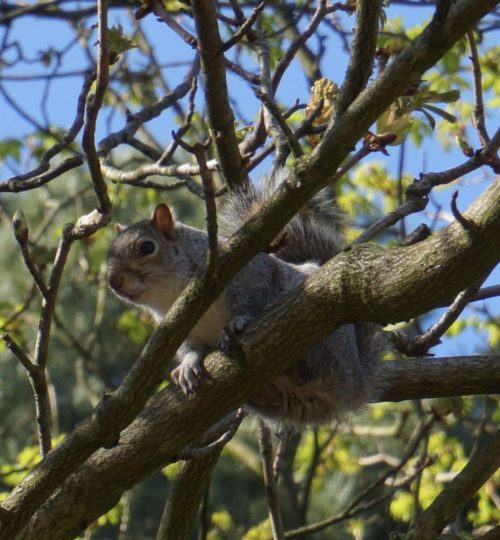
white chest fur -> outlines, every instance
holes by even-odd
[[[231,320],[231,316],[222,296],[211,305],[207,311],[198,322],[191,332],[190,337],[194,342],[207,347],[214,348],[217,346],[222,330]]]

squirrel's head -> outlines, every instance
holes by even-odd
[[[170,287],[175,287],[178,282],[177,262],[178,248],[177,242],[179,234],[171,212],[168,206],[162,203],[156,206],[151,219],[144,220],[127,227],[116,225],[117,235],[109,248],[107,263],[107,278],[110,289],[122,300],[145,307],[157,314],[162,316],[171,305],[165,306],[166,284]],[[173,303],[169,297],[169,304]]]

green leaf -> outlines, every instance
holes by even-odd
[[[133,40],[125,36],[123,32],[123,27],[120,25],[116,26],[112,26],[109,30],[109,44],[110,50],[114,55],[118,55],[123,52],[129,49],[137,47]]]
[[[418,110],[423,113],[427,120],[431,128],[434,130],[436,125],[436,122],[433,116],[427,112],[424,108],[419,108]]]
[[[0,158],[5,159],[9,157],[13,158],[17,163],[20,163],[21,157],[21,152],[23,145],[21,141],[17,139],[8,137],[0,141]]]
[[[434,106],[425,104],[421,107],[431,111],[451,123],[456,123],[457,121],[457,117],[452,114],[444,110]]]

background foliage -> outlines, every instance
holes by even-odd
[[[339,515],[338,523],[305,538],[386,538],[391,531],[404,531],[464,466],[481,434],[492,430],[500,419],[500,406],[492,396],[418,400],[374,405],[341,425],[292,434],[281,464],[280,489],[285,528],[290,529]],[[0,10],[2,80],[0,90],[3,124],[0,128],[0,170],[5,180],[35,168],[46,151],[63,136],[71,123],[85,70],[93,67],[96,53],[95,10],[93,4],[55,2],[26,5],[5,3]],[[367,226],[402,204],[405,189],[420,172],[446,169],[465,160],[463,154],[482,147],[474,125],[474,99],[469,45],[464,37],[455,45],[410,93],[393,105],[372,129],[397,135],[393,145],[369,156],[346,174],[338,186],[338,202],[348,217],[346,240],[354,240]],[[147,317],[114,301],[106,291],[105,254],[114,234],[108,226],[74,244],[62,279],[50,342],[47,368],[54,441],[58,441],[95,407],[103,393],[118,385],[139,353],[152,327]],[[0,194],[1,237],[0,326],[29,356],[35,343],[41,306],[40,294],[25,267],[10,224],[15,210],[21,207],[28,223],[31,255],[42,276],[47,278],[64,225],[95,208],[95,195],[88,171],[80,167],[35,190]],[[110,42],[115,58],[96,133],[98,142],[121,130],[134,114],[153,106],[179,84],[192,62],[193,52],[174,31],[151,15],[136,21],[127,2],[110,3]],[[257,420],[248,418],[224,451],[214,471],[197,534],[212,540],[270,538],[257,438]],[[324,77],[341,84],[351,43],[355,1],[335,4],[287,70],[275,98],[282,112],[291,111],[288,122],[295,129],[305,120],[314,81]],[[9,350],[0,344],[0,493],[7,494],[39,459],[33,397],[26,371]],[[193,159],[179,148],[168,160],[173,173],[137,178],[131,186],[108,170],[108,187],[115,221],[125,223],[147,216],[155,203],[168,198],[182,221],[204,227],[204,205],[179,168]],[[183,139],[193,144],[209,135],[201,89],[188,92],[150,121],[141,122],[137,133],[106,155],[105,164],[117,171],[132,171],[159,158],[172,141],[171,131],[187,126]],[[151,476],[125,494],[118,505],[89,528],[81,537],[99,539],[147,539],[155,536],[165,500],[179,471],[177,463]],[[435,353],[499,353],[499,299],[484,302],[470,304]],[[376,237],[378,242],[392,246],[422,221],[437,230],[451,221],[450,191],[459,188],[461,208],[494,179],[490,168],[484,167],[431,195],[431,205],[422,213],[406,218]],[[432,2],[385,2],[378,43],[379,61],[372,78],[419,34],[434,11]],[[267,2],[254,26],[266,36],[273,69],[312,20],[317,2]],[[260,105],[246,79],[257,72],[257,60],[246,36],[228,50],[230,98],[240,141],[248,141],[257,122]],[[493,11],[473,34],[478,46],[487,126],[497,123],[500,86],[498,75],[498,12]],[[465,539],[481,533],[500,521],[500,477],[497,471],[459,513],[449,532]],[[164,4],[170,18],[194,34],[189,3],[169,1]],[[434,322],[441,312],[431,312],[398,327],[410,335],[419,335]],[[222,39],[229,39],[234,32],[232,2],[219,4]],[[263,142],[248,158],[255,178],[271,164]],[[58,163],[82,152],[78,137],[54,159]],[[301,140],[305,152],[311,152],[322,135],[317,132]],[[245,15],[250,17],[257,4],[240,2]],[[144,189],[146,182],[155,182],[155,188]],[[372,483],[374,488],[356,501]],[[223,182],[214,170],[219,187]]]

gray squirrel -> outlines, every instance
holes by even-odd
[[[203,359],[227,340],[226,326],[240,333],[249,322],[258,319],[265,309],[280,301],[290,290],[300,285],[306,277],[342,249],[341,216],[327,187],[310,200],[287,225],[265,253],[259,253],[232,279],[221,296],[214,302],[195,326],[177,354],[179,365],[171,372],[172,379],[187,394],[193,393],[204,376]],[[253,395],[246,405],[257,414],[276,422],[298,428],[310,425],[322,425],[336,420],[345,413],[359,409],[377,395],[376,362],[380,352],[376,337],[380,327],[370,323],[341,326],[284,373]],[[108,282],[111,290],[122,300],[143,308],[160,321],[194,275],[203,271],[207,259],[208,239],[206,232],[175,221],[167,205],[158,204],[151,219],[140,221],[125,228],[121,227],[108,252]],[[226,195],[222,204],[221,227],[226,236],[235,231],[269,199],[276,187],[287,179],[286,168],[263,178],[260,188],[250,187],[244,191]]]

